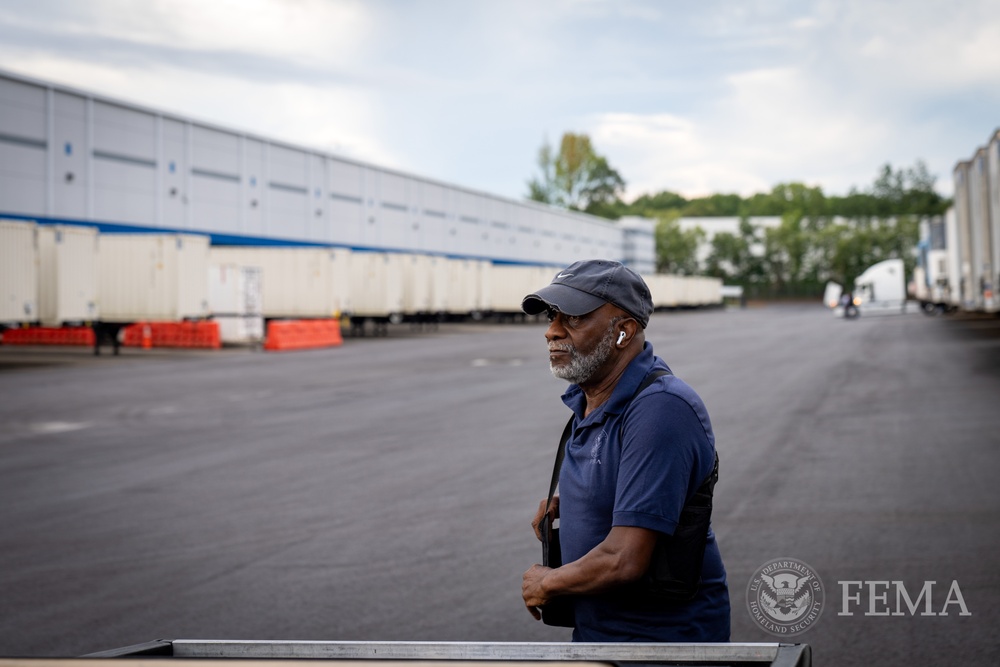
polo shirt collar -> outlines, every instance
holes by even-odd
[[[606,415],[615,415],[620,414],[630,401],[641,383],[653,367],[654,363],[654,355],[652,345],[648,341],[643,344],[643,350],[629,363],[608,400],[587,417],[588,422],[602,422]],[[562,396],[563,401],[576,415],[578,419],[582,421],[586,406],[586,396],[578,385],[572,384]]]

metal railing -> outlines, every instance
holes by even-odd
[[[375,660],[401,662],[418,661],[422,663],[487,662],[545,662],[578,663],[583,662],[619,665],[639,664],[704,665],[773,665],[784,667],[811,667],[811,650],[804,644],[758,643],[608,643],[475,643],[453,642],[362,642],[195,640],[156,640],[158,641],[87,655],[87,659],[153,657],[183,659],[227,659],[260,661],[267,660],[308,659],[334,661],[356,661]]]

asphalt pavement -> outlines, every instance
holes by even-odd
[[[124,350],[122,356],[93,358],[87,349],[0,348],[0,656],[72,656],[162,638],[334,640],[567,641],[568,631],[535,623],[520,601],[520,574],[541,556],[528,522],[547,488],[555,446],[567,412],[558,397],[566,385],[548,373],[542,323],[469,323],[422,332],[395,325],[387,337],[349,338],[338,348],[301,352]],[[655,314],[646,333],[658,353],[704,397],[714,424],[721,461],[714,524],[729,574],[734,642],[808,642],[817,664],[1000,664],[1000,558],[1000,320],[936,318],[913,314],[836,319],[821,307],[805,305]],[[747,608],[747,586],[758,566],[778,557],[807,562],[821,578],[826,600],[820,619],[798,637],[777,637],[756,626]],[[927,590],[912,612],[891,582],[901,582],[910,599]]]

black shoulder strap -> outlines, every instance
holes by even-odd
[[[546,507],[546,517],[557,486],[558,486],[559,475],[564,458],[566,445],[572,433],[573,427],[574,416],[570,416],[561,436],[555,460]]]

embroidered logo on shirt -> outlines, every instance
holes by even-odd
[[[607,431],[602,430],[598,435],[591,449],[590,456],[592,461],[594,461],[597,465],[601,465],[600,457],[602,452],[603,446],[607,439]]]

